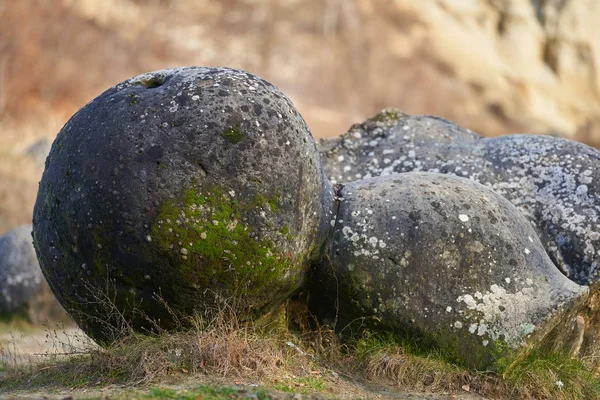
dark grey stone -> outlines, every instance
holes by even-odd
[[[51,148],[52,142],[49,138],[43,138],[36,141],[30,145],[25,149],[25,154],[38,164],[38,165],[43,166]]]
[[[569,280],[552,263],[530,223],[508,200],[476,182],[448,175],[420,172],[368,179],[345,184],[338,194],[340,200],[333,235],[322,263],[315,268],[311,289],[310,309],[322,320],[349,334],[355,326],[372,326],[377,329],[410,332],[410,337],[430,340],[469,365],[480,368],[489,367],[499,358],[530,343],[536,343],[559,322],[558,315],[571,307],[579,297],[588,294],[588,289]]]
[[[104,92],[74,115],[57,136],[47,160],[34,211],[34,242],[42,269],[58,299],[78,323],[93,338],[105,343],[122,334],[124,329],[143,330],[157,328],[172,329],[187,326],[192,315],[235,303],[240,319],[263,315],[304,284],[307,266],[318,257],[332,214],[333,192],[323,173],[316,145],[304,121],[291,102],[273,85],[249,73],[225,68],[188,67],[152,72],[130,79]]]
[[[343,182],[413,171],[437,172],[466,178],[482,184],[510,200],[535,226],[544,246],[554,263],[571,279],[581,284],[590,284],[600,279],[600,217],[599,180],[600,152],[583,144],[555,137],[538,135],[513,135],[491,138],[484,138],[449,121],[431,116],[409,116],[396,110],[387,110],[359,125],[355,125],[341,137],[321,142],[320,146],[324,166],[332,182]]]
[[[31,233],[32,225],[24,225],[13,230],[0,237],[0,316],[9,317],[17,314],[28,318],[31,304],[44,288],[45,280],[40,268],[33,246]]]

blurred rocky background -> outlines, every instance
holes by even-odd
[[[413,114],[438,114],[487,136],[520,132],[551,133],[600,147],[600,2],[596,0],[171,0],[0,0],[0,235],[21,224],[30,223],[37,186],[52,139],[69,117],[79,108],[107,88],[124,79],[151,70],[184,65],[228,66],[248,70],[274,83],[295,102],[317,138],[338,135],[383,108],[396,107]]]

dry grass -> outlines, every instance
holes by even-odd
[[[284,372],[290,376],[297,376],[312,370],[313,359],[291,341],[297,339],[278,330],[275,322],[241,325],[235,316],[228,311],[221,311],[209,319],[197,318],[195,328],[184,332],[149,335],[131,334],[105,348],[94,346],[88,341],[77,340],[78,346],[73,346],[72,342],[66,343],[55,333],[49,332],[48,337],[58,342],[51,351],[26,363],[18,356],[15,348],[3,348],[0,353],[4,369],[8,374],[0,383],[0,389],[9,390],[40,388],[48,389],[97,384],[126,383],[135,385],[163,383],[171,378],[199,374],[228,377],[232,376],[277,383]]]
[[[409,353],[401,347],[391,346],[368,355],[364,360],[364,369],[366,376],[370,379],[385,379],[399,386],[431,391],[460,391],[462,386],[474,383],[475,377],[459,367],[431,357],[416,356]]]
[[[410,342],[404,341],[399,345],[390,340],[390,336],[367,335],[360,340],[355,348],[355,356],[362,361],[361,369],[367,378],[383,381],[397,386],[433,392],[458,392],[463,390],[495,398],[544,399],[572,400],[579,399],[600,399],[600,378],[577,360],[561,354],[540,352],[527,349],[514,358],[502,360],[496,372],[483,372],[468,370],[448,361],[448,356],[438,349],[421,349],[413,347]]]
[[[301,333],[289,331],[290,306],[254,323],[240,323],[231,308],[226,307],[209,318],[196,317],[194,329],[180,332],[151,335],[131,334],[103,349],[80,337],[67,339],[48,329],[48,339],[55,341],[54,349],[32,360],[17,360],[15,348],[3,348],[0,354],[5,375],[0,381],[0,393],[9,393],[16,390],[55,390],[63,388],[99,387],[111,384],[143,385],[162,385],[180,381],[189,377],[212,377],[230,382],[239,380],[257,382],[271,390],[296,391],[325,394],[340,391],[340,383],[347,385],[375,382],[397,390],[436,393],[463,393],[467,391],[493,398],[548,399],[572,400],[577,399],[600,399],[600,380],[576,361],[559,355],[527,352],[501,366],[497,372],[470,371],[452,362],[439,350],[413,347],[410,342],[387,335],[377,335],[366,332],[359,339],[343,344],[332,331],[322,327]],[[293,327],[303,326],[295,315]]]

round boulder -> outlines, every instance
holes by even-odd
[[[547,253],[564,274],[579,284],[589,284],[600,280],[600,220],[599,151],[580,143],[556,137],[539,135],[511,135],[492,138],[485,138],[442,118],[427,116],[409,116],[397,110],[386,110],[361,124],[355,125],[341,137],[320,142],[323,165],[332,182],[345,182],[400,173],[424,171],[454,175],[480,183],[507,198],[534,224]]]
[[[47,160],[34,211],[34,242],[40,263],[54,293],[79,325],[94,339],[105,343],[131,330],[175,329],[187,326],[190,317],[223,307],[235,306],[239,319],[257,317],[272,309],[303,284],[308,264],[317,258],[331,220],[333,191],[323,172],[311,133],[293,104],[272,84],[247,72],[224,68],[187,67],[152,72],[130,79],[104,92],[74,115],[57,136]]]
[[[13,230],[0,237],[0,317],[7,319],[17,316],[38,324],[49,318],[55,318],[61,316],[61,308],[50,291],[40,268],[33,245],[31,233],[32,229],[31,225],[24,225]]]
[[[580,298],[588,293],[588,289],[569,280],[552,263],[530,223],[507,199],[472,181],[447,175],[428,173],[406,173],[393,176],[368,179],[345,184],[338,193],[340,201],[332,239],[322,263],[315,268],[309,308],[322,320],[334,325],[337,330],[348,333],[354,325],[366,326],[395,331],[443,348],[468,365],[478,368],[492,367],[497,360],[530,343],[537,343],[560,322],[560,316],[569,311]]]

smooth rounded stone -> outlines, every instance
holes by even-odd
[[[600,280],[600,194],[599,180],[600,152],[583,144],[555,137],[538,135],[511,135],[492,138],[484,138],[449,121],[431,116],[409,116],[396,110],[387,110],[359,125],[355,125],[341,137],[320,143],[322,162],[332,182],[343,182],[414,171],[426,171],[459,176],[482,184],[510,200],[534,225],[548,254],[565,275],[579,284],[589,284]]]
[[[191,316],[234,305],[240,319],[258,317],[274,307],[303,284],[308,266],[318,255],[333,212],[333,191],[323,172],[311,133],[293,104],[274,86],[251,73],[225,68],[188,67],[152,72],[127,80],[103,93],[75,114],[58,134],[47,160],[34,211],[34,241],[40,263],[54,293],[79,325],[93,338],[104,343],[122,335],[124,330],[173,329],[187,326]]]
[[[36,141],[24,149],[24,154],[33,160],[38,165],[43,166],[51,148],[52,141],[47,138],[43,138]]]
[[[61,309],[56,300],[51,294],[38,262],[33,245],[31,233],[32,229],[31,225],[23,225],[7,233],[0,238],[0,317],[9,319],[15,316],[24,318],[34,323],[39,323],[48,318],[52,318],[61,315]]]
[[[322,320],[347,333],[359,325],[400,332],[440,346],[468,365],[479,368],[491,367],[499,359],[526,345],[539,343],[542,337],[560,322],[560,316],[588,292],[588,288],[570,281],[552,263],[530,223],[508,200],[477,183],[453,176],[422,172],[375,178],[347,183],[338,193],[340,200],[332,240],[321,265],[315,267],[309,308]]]

